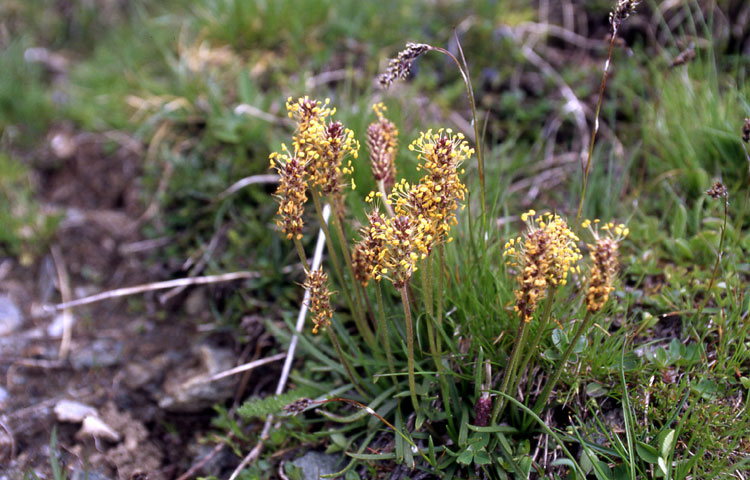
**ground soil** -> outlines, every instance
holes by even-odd
[[[16,479],[33,470],[39,478],[52,478],[50,456],[57,455],[72,477],[88,472],[89,478],[176,478],[211,452],[212,403],[235,403],[245,390],[277,374],[270,370],[258,370],[247,376],[213,384],[181,404],[164,409],[165,398],[211,365],[213,370],[238,364],[254,350],[238,344],[230,334],[213,331],[207,305],[211,287],[186,289],[163,304],[157,300],[164,291],[101,302],[71,310],[75,320],[69,356],[60,359],[60,312],[50,312],[48,307],[62,301],[59,272],[75,298],[110,289],[168,279],[176,276],[158,261],[159,242],[145,244],[139,229],[149,199],[142,199],[138,183],[144,150],[138,141],[128,138],[67,132],[63,129],[50,135],[64,135],[71,148],[58,151],[51,148],[35,153],[37,179],[44,204],[64,215],[52,251],[25,267],[10,259],[0,260],[0,292],[22,311],[23,324],[0,341],[0,409],[0,479]],[[60,422],[54,408],[62,400],[75,400],[96,409],[96,417],[117,432],[117,440],[81,435],[81,422]],[[232,454],[223,450],[196,473],[221,475],[240,461]],[[246,321],[250,338],[262,336],[262,325]],[[58,447],[53,455],[49,447],[53,429],[57,432]]]

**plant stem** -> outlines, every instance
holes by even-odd
[[[379,329],[382,335],[381,341],[383,342],[390,373],[395,374],[395,366],[390,345],[390,337],[384,309],[384,304],[382,296],[381,286],[379,282],[376,282],[376,295],[379,323]],[[396,381],[395,377],[392,377],[394,381]]]
[[[293,242],[296,248],[299,257],[305,271],[306,272],[308,272],[308,268],[306,255],[305,254],[304,249],[299,239],[295,237],[293,240]]]
[[[399,289],[402,300],[402,304],[404,309],[407,340],[407,353],[408,375],[408,380],[410,391],[411,400],[413,404],[415,411],[419,411],[419,403],[416,394],[414,359],[414,338],[411,311],[406,286],[404,286]]]
[[[593,317],[591,313],[587,311],[585,316],[569,343],[567,348],[558,364],[554,374],[545,386],[544,390],[536,402],[533,411],[537,414],[539,414],[545,405],[553,388],[558,381],[562,373],[569,358],[573,351],[578,340],[588,327]]]
[[[518,320],[520,321],[518,331],[514,345],[506,367],[501,385],[500,391],[505,393],[510,382],[519,353],[522,349],[522,341],[525,334],[527,323],[522,317]],[[500,397],[495,404],[492,414],[490,425],[494,425],[504,405],[504,398]]]
[[[480,180],[480,191],[481,195],[480,199],[482,214],[482,232],[486,227],[486,208],[484,167],[483,154],[480,141],[479,130],[476,112],[476,104],[467,64],[459,41],[456,34],[456,40],[461,57],[463,61],[463,67],[455,56],[449,51],[439,47],[431,47],[435,50],[446,55],[452,59],[457,66],[465,85],[472,114],[472,122],[474,130],[475,141],[478,164],[478,169]]]
[[[365,313],[358,283],[354,274],[351,258],[346,238],[341,222],[341,218],[343,218],[343,212],[341,212],[336,202],[331,202],[334,207],[333,224],[338,236],[341,247],[353,287],[355,304],[357,309],[357,315],[360,317],[364,330],[360,332],[365,338],[370,337],[374,340],[374,336],[370,327],[365,318]],[[372,323],[375,323],[374,318],[372,318]]]
[[[720,241],[719,250],[712,272],[712,276],[705,296],[698,311],[696,319],[700,317],[706,305],[718,272],[718,269],[723,253],[727,225],[728,209],[728,199],[725,193],[724,200],[724,217]]]
[[[529,364],[537,346],[547,327],[551,318],[551,314],[552,306],[554,302],[554,298],[557,292],[557,288],[553,288],[546,300],[540,323],[538,327],[537,332],[533,337],[520,364],[522,369],[519,375],[515,377],[515,383],[511,386],[510,391],[514,391],[517,387],[524,368]]]
[[[438,352],[441,354],[442,346],[442,316],[444,289],[444,246],[442,243],[437,245],[438,251],[437,293],[436,300],[436,314],[435,319],[439,332],[436,338],[436,344]]]
[[[592,160],[594,145],[599,126],[599,116],[606,84],[610,64],[618,28],[614,25],[611,32],[607,58],[603,72],[597,104],[595,112],[593,129],[591,135],[585,168],[582,189],[575,223],[579,225],[587,186],[587,182]]]
[[[332,261],[337,281],[344,293],[345,298],[360,333],[371,348],[374,345],[375,341],[371,331],[367,328],[363,328],[360,313],[356,310],[351,294],[344,281],[343,272],[340,265],[338,257],[335,251],[328,226],[322,215],[322,208],[319,193],[313,189],[311,194],[316,212],[321,228],[324,233],[328,251]],[[334,213],[334,217],[338,214]],[[369,337],[366,333],[369,332]]]
[[[361,388],[359,384],[361,380],[356,373],[351,367],[342,350],[339,342],[333,329],[333,325],[329,325],[327,329],[330,339],[337,353],[339,360],[344,367],[348,377],[357,391],[363,398],[367,399],[368,397]]]

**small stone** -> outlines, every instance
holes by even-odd
[[[9,297],[2,295],[0,298],[0,336],[7,335],[19,329],[22,325],[24,320],[20,310],[16,305]]]
[[[329,475],[335,473],[340,470],[342,459],[340,456],[330,455],[314,451],[310,451],[295,460],[291,463],[302,470],[302,475],[304,480],[317,480],[323,475]]]
[[[70,356],[70,362],[76,370],[81,370],[95,368],[109,367],[118,364],[124,347],[122,342],[112,339],[105,338],[96,340],[89,345],[83,346],[79,348],[74,348]]]
[[[70,400],[59,400],[54,408],[58,421],[65,422],[80,423],[88,416],[97,416],[97,410],[85,404]]]
[[[224,401],[231,397],[233,393],[232,387],[234,380],[230,378],[226,378],[216,381],[206,381],[213,375],[233,367],[236,359],[232,351],[203,345],[199,350],[201,362],[200,368],[191,370],[182,374],[169,375],[164,388],[164,393],[159,400],[159,407],[172,412],[197,412],[209,408],[213,405]]]
[[[75,436],[80,439],[87,438],[101,439],[116,443],[120,441],[121,437],[119,433],[96,416],[91,415],[84,418],[81,430]]]
[[[2,409],[8,401],[10,399],[10,395],[9,393],[4,387],[0,386],[0,409]]]
[[[61,338],[63,334],[65,325],[66,317],[70,319],[71,327],[75,322],[75,317],[64,312],[55,316],[53,320],[47,328],[47,335],[52,338]]]
[[[70,478],[72,480],[110,480],[112,478],[96,470],[88,469],[76,469],[74,468],[71,473]]]

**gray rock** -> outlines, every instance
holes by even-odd
[[[21,311],[9,297],[0,294],[0,336],[7,335],[19,329],[22,325],[24,321]]]
[[[70,480],[112,480],[110,477],[96,470],[86,469],[88,470],[78,469],[73,469],[70,475]]]
[[[112,366],[118,364],[124,347],[121,341],[104,338],[95,340],[94,342],[81,348],[74,348],[70,356],[70,362],[76,370],[81,370],[93,368],[99,368]]]
[[[226,378],[216,381],[207,381],[211,376],[222,371],[232,368],[236,360],[234,354],[231,350],[215,348],[207,345],[202,345],[199,349],[200,367],[183,373],[175,372],[167,376],[168,379],[164,386],[164,391],[159,400],[159,407],[172,412],[195,412],[209,408],[213,405],[227,400],[233,393],[233,378]]]
[[[296,459],[291,463],[302,470],[303,480],[319,480],[320,476],[335,473],[341,469],[340,466],[342,462],[341,456],[331,455],[313,451],[309,451],[304,455]]]
[[[98,412],[94,408],[79,402],[65,399],[57,402],[54,409],[58,421],[65,422],[80,423],[88,416],[96,416]]]

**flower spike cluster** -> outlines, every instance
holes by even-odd
[[[508,257],[507,264],[520,269],[518,277],[519,288],[515,291],[517,301],[516,310],[526,322],[530,321],[539,301],[545,297],[547,288],[566,284],[571,271],[578,272],[580,268],[577,264],[582,257],[576,243],[579,239],[570,229],[564,219],[556,214],[548,213],[538,216],[533,209],[520,216],[527,225],[527,232],[524,238],[511,239],[504,246],[504,256]]]
[[[417,261],[421,258],[425,258],[428,252],[426,243],[424,239],[427,224],[426,220],[410,216],[399,215],[389,220],[382,231],[378,233],[375,238],[384,242],[384,248],[380,251],[378,260],[373,271],[374,278],[379,281],[384,277],[389,278],[396,288],[403,288],[417,269]]]
[[[362,238],[355,246],[352,255],[352,259],[354,275],[364,288],[373,277],[382,257],[384,256],[383,251],[385,247],[388,224],[387,220],[376,210],[368,214],[368,225],[361,229]]]
[[[421,133],[419,138],[410,144],[409,149],[418,152],[419,169],[426,172],[418,184],[410,185],[404,181],[395,186],[389,200],[393,204],[396,215],[412,215],[427,221],[429,227],[425,235],[429,252],[436,243],[450,240],[449,233],[452,225],[457,224],[456,213],[460,203],[465,199],[466,189],[459,176],[462,163],[475,152],[469,147],[462,134],[453,135],[450,129],[441,129],[436,132],[429,131]]]
[[[313,334],[317,334],[320,328],[328,326],[333,315],[329,298],[331,294],[328,288],[328,275],[320,269],[316,270],[308,271],[306,280],[303,286],[310,292],[310,300],[309,307],[313,317]]]
[[[335,113],[335,109],[328,106],[329,100],[323,102],[305,97],[294,100],[290,97],[286,104],[289,117],[296,121],[296,130],[293,138],[291,151],[283,144],[281,152],[275,152],[270,155],[271,168],[275,168],[280,176],[280,184],[276,193],[280,205],[278,213],[281,218],[277,223],[289,239],[300,239],[302,235],[304,203],[307,201],[306,190],[308,186],[315,188],[320,194],[330,196],[331,202],[340,202],[342,190],[346,184],[343,180],[343,175],[351,175],[353,171],[350,158],[357,158],[359,145],[350,129],[345,128],[341,122],[329,120]]]
[[[312,186],[319,189],[322,195],[339,194],[344,186],[343,175],[351,175],[354,171],[349,157],[357,159],[359,148],[359,143],[354,137],[353,132],[338,121],[327,121],[328,118],[335,114],[335,109],[327,108],[328,100],[322,102],[305,97],[293,102],[288,100],[287,107],[289,117],[297,120],[297,132],[293,138],[293,143],[300,156],[306,160],[307,170]],[[355,186],[352,181],[351,186]]]
[[[386,108],[382,103],[373,104],[373,109],[378,117],[377,121],[372,123],[368,128],[367,135],[367,143],[370,153],[370,159],[373,175],[376,181],[383,182],[386,191],[392,188],[395,182],[396,169],[395,164],[395,158],[397,150],[398,140],[398,131],[395,125],[382,115]]]
[[[280,176],[280,182],[276,192],[276,196],[280,203],[278,211],[279,219],[276,223],[286,235],[287,239],[300,239],[302,236],[304,204],[307,200],[306,192],[307,182],[305,175],[305,165],[296,155],[289,153],[286,146],[282,146],[282,153],[275,152],[270,155],[271,168],[275,168]]]
[[[599,227],[599,220],[593,222],[595,227],[592,231],[595,240],[593,244],[588,244],[592,264],[589,275],[589,283],[585,298],[588,312],[595,313],[603,308],[614,289],[613,283],[617,271],[619,242],[629,234],[629,229],[623,224],[616,225],[611,222]],[[589,229],[593,223],[587,219],[582,226]]]

